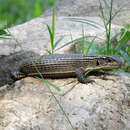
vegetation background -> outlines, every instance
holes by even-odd
[[[0,0],[0,24],[1,22],[0,26],[2,26],[6,24],[7,28],[8,27],[15,25],[20,24],[33,18],[36,17],[40,16],[45,10],[55,5],[59,0]]]

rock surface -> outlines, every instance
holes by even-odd
[[[53,92],[57,98],[67,114],[74,128],[80,130],[92,129],[93,130],[102,130],[106,129],[111,130],[130,130],[130,92],[127,90],[130,89],[130,84],[129,80],[130,78],[125,75],[120,76],[118,75],[106,76],[107,80],[100,79],[100,77],[93,77],[95,80],[95,82],[91,84],[79,84],[74,87],[71,91],[68,91],[76,82],[76,81],[71,84],[65,85],[69,82],[74,80],[70,79],[48,80],[61,88],[62,92],[59,92],[50,87]],[[64,116],[54,98],[49,91],[47,86],[41,81],[37,79],[31,78],[28,77],[19,81],[15,82],[15,84],[11,86],[6,85],[1,88],[0,91],[0,130],[11,130],[43,130],[45,129],[50,130],[54,129],[55,130],[70,130],[72,129],[66,120],[65,116]],[[62,95],[67,91],[69,92],[62,96]],[[124,82],[127,84],[125,86]]]
[[[18,70],[19,66],[24,63],[28,61],[29,60],[28,55],[30,58],[38,55],[37,53],[31,52],[27,52],[26,51],[27,55],[23,52],[21,51],[19,52],[18,52],[11,54],[8,56],[3,55],[3,56],[0,57],[0,64],[1,62],[0,69],[0,86],[2,86],[6,84],[11,84],[15,81],[12,79],[11,73],[17,70]]]
[[[71,16],[82,17],[80,16],[84,17],[88,16],[92,17],[96,17],[99,16],[100,13],[99,8],[99,0],[61,0],[57,6],[55,7],[56,11],[56,15],[59,16]],[[124,0],[122,4],[122,0],[113,0],[113,12],[115,12],[121,7],[123,7],[123,10],[117,15],[118,16],[114,18],[113,23],[119,25],[125,25],[130,23],[130,1],[128,0]],[[51,15],[51,11],[49,10],[48,10],[40,17],[44,17],[50,15]],[[108,3],[110,3],[110,0],[107,0]],[[106,8],[104,7],[105,12],[106,10],[105,11]]]
[[[47,49],[50,49],[50,44],[49,36],[46,25],[47,24],[51,25],[51,17],[49,11],[40,17],[42,18],[37,18],[23,24],[10,28],[9,30],[13,36],[19,41],[17,43],[15,39],[5,40],[0,40],[0,86],[0,108],[0,130],[70,130],[72,129],[66,120],[66,118],[56,102],[55,99],[50,92],[46,84],[39,80],[29,77],[23,79],[18,81],[11,85],[8,84],[13,82],[9,74],[9,72],[18,68],[18,66],[27,60],[25,54],[30,56],[34,56],[40,54],[45,54]],[[91,79],[96,81],[94,83],[84,84],[77,84],[77,80],[71,78],[67,79],[47,80],[62,88],[60,92],[56,91],[54,88],[50,87],[59,101],[71,121],[73,127],[77,130],[123,130],[130,130],[130,76],[125,74],[106,74],[108,75],[94,76],[89,76],[90,80]],[[97,17],[98,4],[94,0],[90,1],[82,0],[62,0],[56,8],[56,28],[55,41],[59,39],[61,35],[66,37],[63,40],[60,44],[60,46],[70,41],[82,36],[82,24],[78,23],[74,23],[70,21],[65,20],[66,16],[77,16],[80,18],[84,18],[95,21],[102,24],[101,19]],[[104,28],[96,29],[87,25],[87,26],[84,25],[85,34],[90,36],[97,35],[101,38],[105,39]],[[121,27],[116,25],[112,25],[112,35],[116,34],[120,29]],[[56,52],[57,53],[66,53],[70,52],[70,46],[68,46]],[[128,15],[127,20],[117,22],[122,25],[128,22],[130,16],[128,12],[124,16]],[[121,2],[120,0],[115,0],[116,4],[115,9],[117,9]],[[96,40],[97,43],[103,44],[104,40]],[[121,15],[117,20],[124,18]],[[125,0],[124,3],[129,1]],[[126,8],[130,7],[128,5]]]
[[[8,39],[0,39],[0,49],[1,47],[0,55],[10,55],[11,53],[18,52],[22,50],[27,51],[32,51],[39,54],[45,54],[46,52],[46,50],[50,49],[50,39],[46,24],[49,24],[51,27],[51,16],[49,16],[45,18],[37,18],[23,24],[19,25],[16,26],[9,29],[8,29],[14,38]],[[56,21],[55,26],[56,30],[55,35],[55,42],[62,36],[64,36],[64,39],[60,42],[59,47],[64,44],[71,41],[72,40],[82,37],[83,34],[82,31],[83,24],[79,23],[72,22],[68,20],[65,20],[66,17],[61,17],[63,16],[59,17],[56,17]],[[91,27],[93,26],[84,25],[84,33],[89,36],[97,36],[102,39],[97,39],[97,42],[101,43],[104,42],[105,38],[105,36],[103,24],[100,18],[96,17],[84,17],[85,19],[89,20],[93,20],[102,25],[98,28]],[[112,35],[116,34],[120,30],[121,26],[116,25],[112,25]],[[67,46],[60,50],[56,51],[56,53],[67,53],[70,48],[70,46]],[[17,41],[13,39],[17,39],[18,43]],[[84,18],[83,17],[79,17],[82,18]]]

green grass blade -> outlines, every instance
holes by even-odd
[[[82,21],[91,23],[101,27],[104,27],[102,25],[94,21],[81,18],[71,18],[74,19],[78,19]]]
[[[53,44],[54,46],[53,41],[53,34],[49,25],[47,25],[48,30],[51,42],[51,47],[52,51],[54,47]]]
[[[55,30],[55,9],[53,8],[52,21],[52,30],[53,42],[54,43]],[[54,45],[53,44],[53,46],[54,46]]]
[[[42,6],[40,1],[37,1],[35,5],[34,4],[33,16],[36,17],[40,16],[41,13],[42,15],[43,9],[42,11]]]
[[[126,26],[121,29],[120,40],[119,39],[118,43],[115,48],[116,52],[119,53],[120,51],[121,50],[126,51],[125,53],[127,53],[127,48],[127,44],[129,40],[130,42],[130,24],[127,24]]]
[[[83,38],[81,46],[82,54],[85,54],[85,37],[84,39],[85,33],[84,28],[82,24],[82,34]]]
[[[5,27],[3,27],[5,26],[1,27],[0,32],[0,39],[10,39],[11,37],[9,36],[11,36],[6,30],[5,32]]]
[[[96,22],[89,20],[78,18],[65,18],[65,20],[73,21],[74,22],[78,22],[82,23],[87,24],[95,28],[96,28],[100,29],[98,28],[103,27],[102,25]]]
[[[103,0],[104,3],[106,8],[109,9],[110,8],[108,2],[105,0]]]
[[[130,41],[130,24],[126,24],[121,30],[122,33],[121,34],[120,39],[124,39],[122,38],[127,37]]]
[[[55,11],[53,7],[52,21],[52,28],[50,28],[50,27],[47,23],[47,28],[50,36],[51,44],[51,52],[53,55],[54,47],[54,43],[55,29]]]
[[[56,97],[50,88],[49,84],[47,84],[47,86],[49,90],[49,91],[54,98],[61,111],[62,111],[67,121],[72,129],[72,130],[76,130],[72,124],[70,119],[69,118],[67,114],[64,110],[58,99]]]
[[[103,21],[105,29],[106,35],[106,46],[107,54],[109,54],[109,47],[110,41],[109,38],[110,40],[109,32],[110,34],[109,29],[107,26],[107,21],[105,17],[103,7],[101,1],[102,0],[99,0],[99,8],[101,13],[101,17]],[[110,23],[109,22],[109,24],[110,24]]]
[[[0,39],[10,39],[10,37],[0,37]]]
[[[52,83],[48,81],[43,78],[35,77],[38,79],[42,81],[46,84],[54,88],[58,91],[61,91],[60,87],[58,87]]]
[[[89,44],[88,48],[86,50],[86,54],[88,54],[90,49],[92,46],[96,38],[96,35]]]
[[[81,37],[71,41],[67,43],[66,43],[60,47],[55,50],[56,51],[65,47],[66,46],[67,46],[75,42],[77,42],[83,40],[83,38],[92,38],[96,36],[83,36],[85,37]]]
[[[118,9],[114,14],[113,16],[112,14],[112,21],[118,14],[119,13],[124,10],[122,9],[127,5],[124,5]]]
[[[109,18],[109,22],[108,26],[109,24],[108,30],[107,43],[107,53],[110,54],[110,50],[111,46],[110,42],[111,30],[112,16],[113,2],[113,0],[111,0],[110,4],[111,2],[110,7]]]
[[[9,35],[4,29],[0,29],[0,35]]]
[[[101,1],[99,0],[99,8],[101,13],[101,17],[103,21],[106,33],[106,36],[108,32],[107,25],[105,17],[104,12]]]
[[[117,50],[118,53],[124,45],[125,47],[125,43],[126,45],[129,40],[127,39],[122,40],[124,41],[119,41],[115,49]]]
[[[63,40],[65,36],[61,36],[55,43],[54,45],[54,49],[58,46],[56,45],[60,45],[58,44]]]
[[[110,43],[114,41],[116,38],[117,40],[117,37],[122,33],[120,32],[119,32],[113,36],[110,41]]]
[[[52,54],[52,51],[48,50],[45,50],[48,54]]]

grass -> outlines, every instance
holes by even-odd
[[[99,0],[100,5],[99,9],[100,8],[101,17],[103,21],[106,35],[106,39],[105,40],[106,44],[104,46],[100,47],[99,45],[95,44],[95,39],[99,38],[97,37],[99,36],[85,36],[85,31],[83,26],[82,29],[82,37],[75,39],[61,46],[59,46],[60,42],[63,40],[64,36],[61,36],[55,43],[55,11],[53,8],[52,22],[52,26],[48,25],[47,26],[50,38],[50,42],[51,50],[47,50],[48,54],[52,54],[68,45],[73,44],[80,44],[81,46],[81,53],[86,54],[92,53],[97,54],[107,54],[120,56],[124,58],[125,62],[124,72],[129,70],[130,58],[130,56],[129,51],[130,53],[130,48],[127,43],[130,39],[130,24],[127,25],[120,30],[120,32],[111,37],[111,27],[112,21],[117,14],[121,11],[121,8],[114,13],[113,12],[113,0],[111,0],[110,4],[105,0],[103,1],[107,9],[108,7],[109,11],[109,19],[106,18],[102,4],[103,4],[101,0]],[[68,116],[58,100],[51,89],[50,90],[50,86],[55,88],[58,91],[60,91],[60,88],[51,83],[44,79],[37,68],[36,69],[37,71],[41,77],[40,80],[42,80],[47,86],[50,92],[54,98],[57,104],[60,108],[69,124],[72,129],[75,130],[74,126],[72,124]],[[71,18],[66,20],[70,20],[74,22],[78,22],[89,25],[93,27],[99,29],[104,27],[94,21],[87,20],[85,19]],[[12,37],[10,33],[5,31],[4,28],[1,28],[0,31],[0,38],[9,38],[10,35]],[[40,0],[35,6],[35,11],[33,12],[33,16],[35,16],[35,17],[39,15],[41,11],[40,4]],[[115,43],[113,45],[113,41],[115,41],[118,36],[119,38],[119,40]],[[86,41],[86,39],[91,39],[90,42]],[[14,38],[18,44],[20,43]],[[34,66],[36,66],[35,62],[34,61]]]
[[[4,25],[5,24],[8,26],[6,27],[11,27],[9,26],[20,24],[33,18],[36,17],[40,16],[45,10],[55,5],[59,0],[0,0],[0,23]]]
[[[107,54],[111,54],[110,45],[110,40],[111,30],[112,16],[113,2],[113,0],[111,0],[110,4],[109,13],[109,18],[110,19],[106,20],[104,12],[102,5],[101,0],[99,0],[100,5],[99,6],[100,11],[101,13],[101,17],[104,24],[106,35],[106,52]],[[108,5],[109,4],[106,4],[108,2],[105,1],[105,4]]]
[[[6,27],[4,26],[0,28],[0,39],[10,39],[11,37],[10,32],[9,34],[6,30],[5,32]]]
[[[54,52],[58,49],[56,49],[59,44],[64,38],[64,36],[61,36],[55,43],[55,38],[54,40],[55,34],[55,11],[53,8],[52,21],[52,27],[47,24],[47,28],[49,33],[51,46],[51,50],[45,50],[50,54],[56,53]]]

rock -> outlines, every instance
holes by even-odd
[[[1,62],[0,71],[0,130],[62,130],[70,130],[72,129],[66,120],[66,118],[55,100],[56,97],[60,103],[71,121],[72,124],[75,129],[83,130],[87,129],[91,130],[102,130],[106,129],[117,130],[130,130],[130,81],[129,83],[130,76],[125,74],[119,74],[101,75],[106,78],[102,78],[99,76],[89,76],[90,80],[91,79],[96,81],[93,83],[85,84],[77,83],[77,79],[70,78],[68,79],[47,80],[56,85],[61,87],[61,92],[56,91],[53,87],[49,87],[55,95],[55,98],[50,92],[46,84],[39,80],[29,77],[20,80],[14,83],[10,76],[10,71],[17,69],[22,63],[27,61],[28,59],[25,55],[32,56],[46,54],[46,50],[50,49],[50,43],[49,36],[46,25],[47,24],[51,25],[51,20],[52,16],[46,13],[41,18],[37,18],[20,25],[7,29],[10,31],[14,38],[9,40],[5,39],[0,41],[0,64]],[[83,36],[82,29],[83,25],[80,23],[75,23],[64,19],[70,15],[73,16],[78,16],[78,18],[83,18],[95,21],[103,25],[102,21],[97,15],[97,3],[95,0],[91,1],[80,0],[70,1],[66,0],[62,0],[56,8],[56,26],[55,41],[57,41],[61,36],[65,36],[61,43],[60,43],[59,47],[70,41]],[[85,34],[90,36],[97,35],[103,39],[105,39],[104,28],[96,29],[87,25],[84,25]],[[71,45],[56,51],[56,53],[70,53],[70,49]],[[112,24],[112,36],[120,30],[121,26],[116,25]],[[101,45],[105,42],[102,40],[96,39],[96,42]],[[118,7],[118,5],[121,1],[114,0],[116,1],[116,10]],[[91,5],[86,9],[87,5]],[[15,37],[18,41],[14,40]],[[119,24],[122,21],[118,21]],[[128,1],[126,0],[124,3]]]
[[[100,13],[99,6],[99,1],[95,0],[62,0],[56,5],[55,9],[56,11],[56,15],[59,16],[63,16],[82,17],[80,16],[84,17],[88,16],[93,17],[98,17]],[[122,0],[114,0],[113,3],[113,12],[115,12],[121,7],[123,7],[123,10],[117,15],[118,16],[114,18],[113,23],[119,25],[123,25],[123,26],[130,23],[130,1],[128,0],[124,0],[122,4]],[[48,16],[52,14],[52,10],[50,10],[52,9],[48,10],[42,15],[40,16],[43,17]],[[104,7],[105,12],[106,11],[106,7]],[[106,1],[110,3],[110,1]]]
[[[29,60],[29,56],[30,58],[36,56],[37,56],[39,55],[35,53],[30,51],[31,52],[26,52],[26,53],[22,51],[18,52],[12,54],[8,56],[3,55],[3,56],[0,57],[0,64],[1,62],[0,69],[0,86],[3,86],[5,84],[12,84],[14,81],[11,76],[11,72],[12,72],[18,69],[21,64],[25,63]]]
[[[130,110],[128,109],[130,101],[128,97],[130,93],[129,86],[130,88],[130,81],[129,83],[130,76],[122,75],[121,76],[118,75],[108,76],[106,77],[110,80],[104,80],[99,77],[88,77],[95,79],[95,83],[83,84],[79,84],[74,87],[71,91],[67,91],[77,82],[75,80],[72,84],[64,85],[74,80],[70,78],[70,79],[48,80],[61,88],[61,92],[56,91],[55,89],[50,86],[49,87],[62,106],[64,110],[68,116],[72,124],[75,129],[83,130],[87,129],[98,130],[106,129],[117,130],[130,130]],[[0,88],[0,129],[9,130],[24,130],[22,129],[31,130],[41,130],[45,129],[50,130],[52,129],[57,130],[70,130],[72,129],[66,120],[66,118],[64,115],[55,99],[50,92],[46,84],[39,80],[29,77],[16,82],[11,86],[6,85]],[[68,92],[63,96],[61,96],[65,93],[63,92]],[[127,83],[127,85],[124,84]]]
[[[8,29],[13,36],[14,37],[17,39],[18,43],[13,39],[7,40],[9,39],[1,39],[0,42],[0,49],[1,47],[0,55],[9,55],[12,53],[18,52],[22,50],[27,51],[32,51],[41,55],[47,53],[46,50],[50,49],[50,43],[49,34],[46,25],[47,24],[51,25],[51,16],[49,16],[45,18],[37,18],[30,21],[26,23],[19,25],[16,26],[9,29]],[[97,39],[96,42],[100,43],[104,42],[105,38],[105,35],[102,21],[101,20],[99,17],[78,17],[80,18],[84,18],[88,20],[92,20],[97,22],[97,23],[101,24],[101,27],[97,28],[91,27],[93,26],[83,25],[82,23],[78,23],[72,22],[68,20],[65,20],[66,17],[61,17],[56,17],[56,22],[55,26],[56,30],[55,37],[55,42],[62,36],[64,36],[64,39],[59,43],[58,47],[71,41],[78,38],[82,37],[83,33],[82,32],[82,27],[84,27],[84,32],[87,36],[97,36],[102,39]],[[112,25],[112,36],[115,34],[120,31],[121,26],[116,25]],[[68,53],[70,48],[70,46],[67,46],[55,52],[56,53]]]

